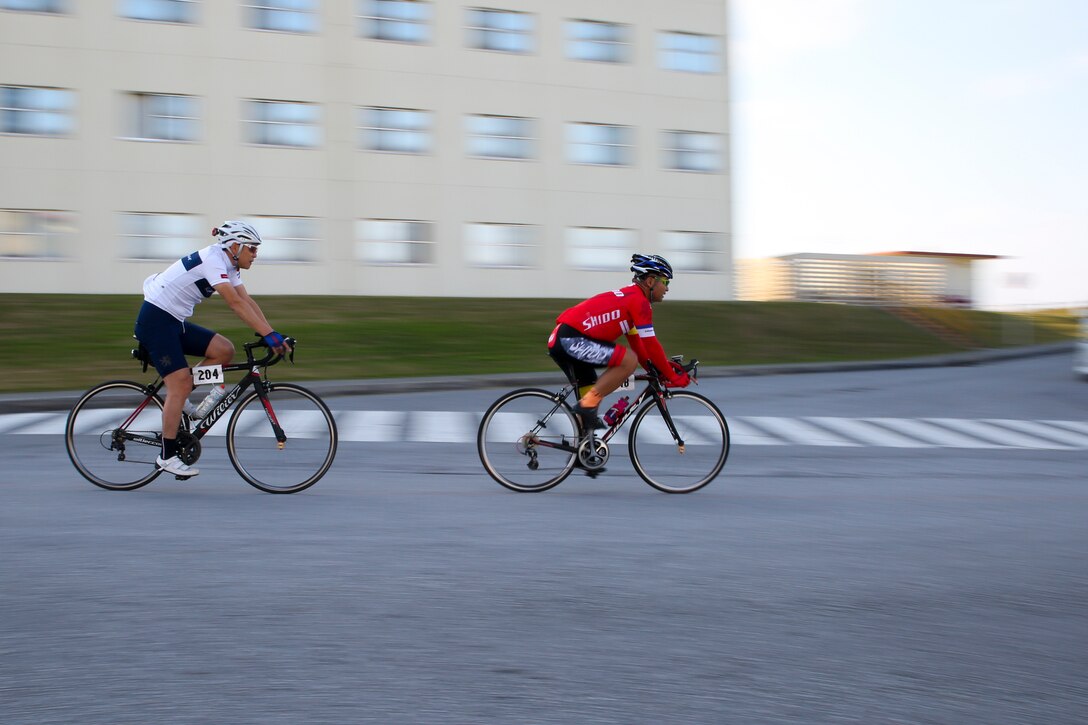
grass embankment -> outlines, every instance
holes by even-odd
[[[278,330],[300,340],[294,368],[277,370],[276,378],[298,380],[374,378],[542,371],[554,368],[545,354],[545,342],[556,314],[576,300],[261,296],[259,303]],[[876,308],[785,302],[696,302],[668,301],[655,310],[655,326],[668,353],[698,357],[706,366],[902,358],[964,350]],[[79,390],[109,378],[142,378],[138,364],[130,358],[132,324],[142,298],[128,295],[0,295],[0,392]],[[1061,341],[1075,336],[1075,318],[1060,312],[1014,316],[966,310],[944,310],[932,313],[980,348]],[[239,347],[253,336],[217,296],[197,307],[193,321],[227,335]]]

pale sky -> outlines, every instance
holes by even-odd
[[[1088,0],[730,0],[730,55],[733,108],[732,160],[734,256],[739,259],[803,252],[856,253],[902,250],[995,254],[1009,259],[976,263],[976,304],[985,307],[1088,305]]]

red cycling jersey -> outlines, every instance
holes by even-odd
[[[596,295],[564,311],[557,319],[557,323],[570,325],[588,337],[605,342],[614,342],[620,337],[626,334],[630,346],[643,366],[649,361],[663,374],[668,374],[671,368],[663,348],[657,340],[652,323],[652,308],[645,294],[636,283],[625,287]]]

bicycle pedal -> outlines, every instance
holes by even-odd
[[[195,477],[196,476],[191,476],[175,475],[175,479],[181,481],[186,481],[190,479]]]
[[[585,470],[585,475],[593,479],[597,478],[598,475],[606,471],[605,467],[593,470]]]

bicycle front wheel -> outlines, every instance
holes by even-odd
[[[334,459],[338,443],[338,433],[331,411],[317,395],[300,386],[284,383],[271,383],[265,393],[270,407],[266,410],[257,391],[252,392],[239,403],[229,422],[226,438],[228,456],[237,472],[252,486],[269,493],[294,493],[312,486],[328,471]],[[272,422],[277,421],[286,438],[282,443],[278,440]]]
[[[491,477],[506,488],[520,492],[540,492],[554,487],[570,474],[576,461],[575,447],[578,440],[577,420],[566,402],[557,402],[553,393],[538,389],[520,389],[507,394],[497,400],[484,414],[478,431],[477,446],[481,462]]]
[[[678,436],[678,440],[668,425],[658,404],[652,399],[637,412],[632,422],[629,437],[629,454],[636,471],[650,486],[667,493],[687,493],[700,489],[720,474],[729,453],[730,441],[728,426],[722,413],[710,400],[696,393],[685,391],[674,391],[663,401]]]
[[[162,473],[154,463],[161,452],[162,400],[156,395],[149,395],[147,387],[131,381],[111,381],[92,388],[79,399],[70,412],[66,422],[65,441],[68,455],[80,474],[95,485],[108,490],[132,490],[148,484]]]

